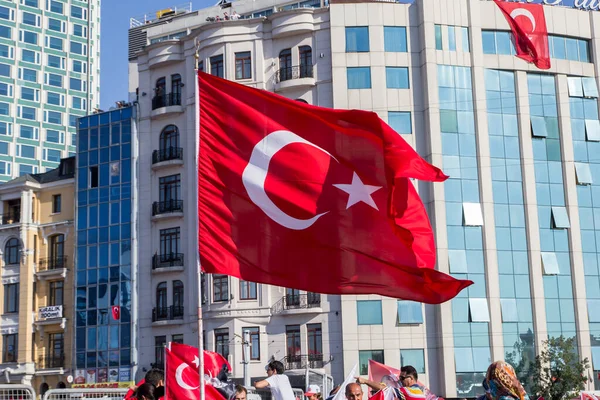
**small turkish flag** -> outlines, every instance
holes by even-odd
[[[328,294],[375,294],[429,303],[440,303],[451,299],[473,282],[459,280],[435,270],[435,249],[433,232],[425,209],[409,177],[440,182],[447,178],[441,171],[425,161],[394,131],[374,113],[357,110],[335,110],[312,106],[264,91],[244,86],[200,72],[199,76],[200,110],[200,145],[198,185],[199,250],[205,272],[231,275],[246,280]]]
[[[165,350],[165,400],[194,400],[199,399],[199,394],[200,380],[199,369],[200,361],[198,356],[199,352],[198,348],[186,345],[171,343]],[[220,354],[204,351],[204,374],[215,378],[217,374],[225,363],[230,371],[231,369],[229,363]],[[206,400],[225,400],[223,396],[212,386],[206,383],[205,388]]]
[[[112,315],[114,320],[119,320],[120,318],[120,306],[112,306]]]
[[[502,0],[494,0],[504,15],[511,28],[518,57],[530,63],[534,63],[539,69],[548,69],[551,67],[547,28],[543,6],[540,4],[513,3]]]

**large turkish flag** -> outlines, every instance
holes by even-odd
[[[326,109],[287,99],[269,92],[248,87],[199,72],[200,136],[198,187],[199,248],[202,267],[206,272],[231,275],[246,280],[328,294],[377,294],[429,303],[440,303],[452,298],[473,282],[455,279],[435,270],[435,249],[433,233],[424,207],[409,177],[442,182],[446,177],[442,172],[422,159],[401,137],[373,113],[364,111]]]
[[[540,4],[515,3],[502,0],[494,0],[504,15],[511,28],[518,57],[528,62],[533,63],[540,69],[548,69],[551,67],[547,28],[543,6]]]

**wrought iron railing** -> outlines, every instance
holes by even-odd
[[[174,320],[179,319],[183,319],[184,311],[184,306],[169,306],[167,307],[157,307],[153,308],[152,320],[153,322],[160,321]]]
[[[60,269],[67,268],[67,256],[54,256],[56,257],[43,258],[39,259],[38,266],[38,271],[43,271]]]
[[[3,214],[1,216],[1,220],[3,225],[8,224],[12,224],[21,222],[20,221],[20,212],[17,213],[15,212],[11,213]]]
[[[39,356],[38,361],[38,369],[64,368],[65,364],[65,357],[63,353],[58,354],[48,354]]]
[[[178,105],[181,105],[181,93],[177,92],[167,93],[168,94],[156,95],[152,100],[152,110],[155,110],[159,108]]]
[[[317,308],[321,306],[321,295],[317,293],[308,293],[306,294],[290,295],[286,295],[276,303],[272,306],[271,310],[273,314],[279,313],[285,310],[298,309],[304,309]]]
[[[183,200],[166,200],[168,201],[154,202],[153,204],[152,215],[154,216],[162,214],[177,212],[183,212]]]
[[[165,161],[174,160],[183,160],[183,149],[179,147],[169,147],[164,149],[158,150],[154,150],[152,157],[152,163],[154,164]]]
[[[180,253],[168,253],[166,254],[157,254],[153,256],[152,269],[163,268],[179,267],[184,266],[184,254]]]
[[[276,83],[293,79],[308,78],[313,78],[313,65],[299,65],[297,66],[285,67],[278,70],[276,74]]]
[[[324,358],[323,354],[311,354],[307,355],[300,355],[286,356],[283,360],[284,366],[286,370],[298,369],[315,368],[323,368],[325,364]]]

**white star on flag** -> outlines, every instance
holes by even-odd
[[[197,357],[199,356],[194,356],[194,360],[191,362],[197,367],[195,368],[199,368],[200,362],[199,358]]]
[[[351,184],[334,184],[335,187],[349,194],[349,196],[346,208],[347,209],[360,202],[363,202],[377,210],[379,210],[371,195],[378,190],[382,188],[382,186],[365,185],[357,174],[354,172]]]

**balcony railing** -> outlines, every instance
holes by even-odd
[[[166,254],[157,254],[153,256],[152,269],[163,268],[181,267],[184,266],[184,254],[180,253],[168,253]]]
[[[307,355],[300,355],[288,356],[284,357],[283,361],[285,370],[299,369],[314,368],[323,368],[325,364],[324,358],[323,354],[311,354]]]
[[[44,356],[40,356],[38,360],[38,369],[44,369],[63,368],[65,365],[65,357],[63,353],[59,354],[48,354]]]
[[[178,212],[183,212],[183,200],[167,200],[169,201],[155,202],[154,201],[153,206],[152,215],[154,216],[162,214]]]
[[[286,295],[276,303],[272,307],[271,309],[274,314],[282,312],[283,310],[300,309],[305,309],[316,308],[320,307],[321,303],[321,295],[317,293],[309,293],[305,294],[291,295]]]
[[[175,160],[183,160],[183,149],[179,147],[169,147],[169,148],[158,150],[154,150],[152,157],[152,163],[154,164],[159,163],[164,161]]]
[[[174,92],[166,94],[160,95],[155,96],[152,100],[152,110],[155,110],[159,108],[178,105],[181,105],[181,93]]]
[[[282,68],[277,71],[276,76],[276,83],[278,83],[292,79],[309,78],[313,78],[313,65],[297,65],[299,66],[294,66]]]
[[[19,223],[20,221],[20,213],[16,213],[12,212],[14,213],[2,214],[1,216],[1,220],[3,225],[10,224]]]
[[[56,270],[59,269],[67,268],[67,256],[59,256],[61,257],[56,257],[44,258],[40,259],[38,263],[38,271]]]
[[[183,319],[184,311],[184,306],[170,306],[168,307],[157,307],[153,308],[152,322],[161,321],[175,320],[179,319]]]

